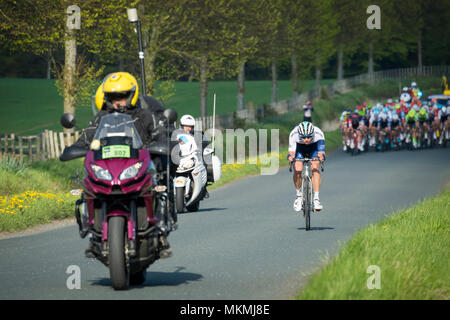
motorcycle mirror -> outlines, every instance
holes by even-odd
[[[168,108],[170,109],[166,109],[163,114],[168,119],[169,123],[173,123],[177,120],[178,116],[177,112],[173,109]]]
[[[66,113],[64,114],[63,114],[60,120],[61,125],[65,128],[68,129],[75,127],[76,121],[75,117],[74,116],[72,113]]]

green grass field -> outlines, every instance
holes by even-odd
[[[383,299],[388,300],[424,300],[433,299],[446,300],[450,299],[450,275],[449,271],[450,253],[450,188],[446,188],[438,197],[422,201],[417,205],[405,210],[394,213],[383,220],[360,231],[341,249],[338,255],[310,279],[309,283],[297,297],[297,299],[344,300],[350,299],[373,300]],[[379,289],[372,287],[377,285],[375,278],[368,278],[376,274],[367,268],[372,265],[379,267]]]
[[[0,109],[0,133],[14,133],[18,135],[30,135],[37,134],[46,129],[61,131],[59,120],[63,112],[63,98],[58,95],[54,80],[38,79],[24,79],[0,78],[0,95],[3,99]],[[177,110],[179,115],[189,113],[196,117],[200,115],[200,91],[198,82],[175,82],[175,94],[165,102],[166,106]],[[237,98],[237,81],[213,81],[209,83],[208,98],[208,114],[212,116],[213,104],[213,96],[216,92],[216,114],[225,114],[236,110]],[[246,102],[253,102],[258,105],[271,102],[271,81],[249,81],[245,83],[246,89]],[[78,130],[84,128],[92,118],[91,106],[78,107],[76,111],[77,125]],[[279,81],[279,100],[287,99],[292,96],[291,81]],[[313,80],[301,81],[302,90],[310,90],[314,84]],[[323,80],[322,85],[328,84],[334,80]]]

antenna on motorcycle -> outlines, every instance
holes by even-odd
[[[216,93],[214,93],[213,106],[213,130],[212,143],[212,147],[214,153],[215,147],[214,149],[215,139],[215,119],[216,103]]]
[[[170,128],[170,124],[174,123],[177,120],[178,116],[176,110],[170,108],[165,110],[163,114],[164,116],[167,120],[167,126],[166,130],[167,134],[167,148],[168,152],[166,156],[167,157],[166,166],[166,190],[167,196],[165,209],[165,213],[167,221],[171,222],[172,219],[169,219],[169,214],[170,192],[170,139],[170,133],[171,135]],[[172,224],[169,229],[169,230],[172,229]]]
[[[145,90],[146,88],[145,67],[144,66],[144,54],[142,38],[141,25],[141,20],[140,22],[138,18],[137,9],[135,8],[128,8],[127,11],[127,15],[129,22],[134,23],[132,24],[136,23],[137,29],[135,29],[135,31],[138,35],[139,52],[138,53],[141,69],[141,75],[142,95],[144,96],[146,92]]]

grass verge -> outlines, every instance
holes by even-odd
[[[450,299],[450,275],[448,271],[450,258],[449,248],[450,242],[450,188],[446,188],[439,196],[423,201],[408,209],[394,213],[383,220],[360,231],[349,241],[336,257],[311,278],[308,284],[296,298],[301,299],[351,299],[374,300],[382,299],[386,300],[435,299]],[[380,289],[368,289],[367,283],[376,284],[371,276],[375,276],[374,272],[368,273],[369,266],[379,266]]]

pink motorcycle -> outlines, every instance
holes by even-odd
[[[76,147],[67,147],[60,158],[62,162],[85,156],[84,166],[85,172],[81,197],[76,204],[76,218],[79,226],[80,236],[83,238],[89,235],[95,258],[109,268],[112,286],[116,290],[123,290],[128,289],[130,285],[140,285],[146,280],[146,269],[159,258],[162,246],[161,233],[158,227],[159,220],[154,213],[154,209],[157,205],[155,199],[162,194],[167,192],[167,186],[158,184],[155,176],[156,170],[151,159],[149,151],[143,148],[143,143],[135,127],[132,119],[129,115],[120,113],[112,113],[102,117],[100,123],[90,146],[90,150],[81,149]],[[63,126],[70,127],[68,119],[62,120]],[[173,219],[167,219],[166,223],[174,223]]]

